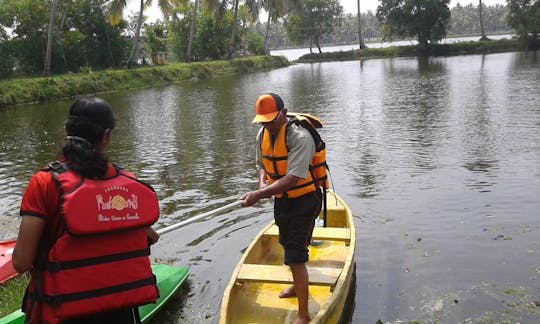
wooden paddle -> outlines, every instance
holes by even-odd
[[[234,207],[242,205],[243,200],[237,200],[237,201],[210,211],[204,213],[197,216],[192,217],[188,219],[161,229],[156,230],[157,234],[161,235],[169,232],[191,223],[200,219],[211,216],[215,215],[222,212],[230,209]]]

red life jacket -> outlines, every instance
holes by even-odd
[[[159,296],[155,277],[152,272],[149,257],[150,252],[146,228],[156,222],[159,215],[159,206],[156,194],[150,186],[139,181],[117,167],[117,174],[110,178],[97,180],[85,178],[66,168],[65,163],[55,162],[48,165],[60,192],[60,215],[65,228],[63,234],[50,247],[43,250],[33,273],[25,305],[25,312],[31,323],[56,323],[69,318],[136,306],[154,302]]]

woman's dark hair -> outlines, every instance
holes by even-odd
[[[68,119],[65,124],[66,134],[66,140],[62,150],[63,155],[69,167],[83,176],[90,178],[100,178],[104,176],[107,169],[108,161],[104,154],[95,151],[96,146],[102,139],[107,128],[111,130],[115,127],[115,122],[114,115],[108,103],[99,98],[93,97],[87,97],[76,100],[70,107]]]

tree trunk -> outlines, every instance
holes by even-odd
[[[114,58],[112,50],[110,37],[108,29],[108,26],[106,26],[105,29],[106,40],[107,44],[107,48],[109,56],[110,62],[109,67],[112,67],[114,64],[115,66]]]
[[[269,54],[268,45],[268,38],[270,27],[271,20],[272,4],[272,0],[268,0],[268,16],[266,29],[265,33],[264,44],[263,48],[265,54]]]
[[[135,33],[133,46],[128,61],[128,68],[131,68],[133,65],[135,60],[135,56],[137,55],[139,44],[140,35],[140,31],[142,24],[143,16],[144,4],[143,0],[141,0],[140,3],[140,10]]]
[[[485,33],[484,26],[483,18],[482,5],[482,0],[479,0],[479,16],[480,24],[481,36],[480,40],[486,40],[488,39]]]
[[[231,40],[229,50],[227,57],[229,59],[231,59],[232,55],[235,51],[235,38],[237,23],[237,17],[239,0],[235,0],[234,3],[234,9],[233,22]]]
[[[109,26],[107,24],[104,28],[106,38],[107,48],[108,53],[110,62],[109,67],[111,67],[115,65],[115,62],[111,44],[111,42],[109,30]],[[102,16],[105,17],[105,16],[102,9],[100,7],[99,11]]]
[[[57,10],[58,2],[58,0],[53,0],[52,5],[50,16],[48,29],[47,44],[45,60],[44,65],[43,76],[49,76],[50,74],[50,70],[52,54],[53,37],[54,27],[54,23]]]
[[[362,34],[361,21],[360,4],[360,0],[357,0],[357,6],[358,24],[358,33],[359,49],[366,49],[367,47],[364,42],[363,39]]]
[[[192,19],[190,23],[190,31],[189,35],[188,46],[186,54],[186,62],[191,62],[191,54],[193,41],[196,24],[196,22],[198,7],[199,0],[195,0],[194,8],[193,13]]]

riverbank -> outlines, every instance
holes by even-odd
[[[280,56],[257,56],[253,57],[238,58],[225,61],[219,61],[188,63],[173,63],[161,66],[146,66],[133,69],[110,70],[94,72],[61,75],[49,77],[42,77],[6,80],[0,81],[0,108],[21,104],[65,98],[81,95],[158,86],[196,79],[207,79],[217,76],[259,71],[287,66],[291,63],[285,58]]]
[[[475,54],[486,54],[528,50],[527,45],[516,39],[502,39],[498,40],[474,41],[459,42],[444,44],[435,44],[426,50],[420,50],[417,45],[401,46],[395,46],[380,48],[369,48],[360,50],[358,49],[346,51],[319,53],[312,53],[301,56],[296,62],[303,63],[317,62],[336,61],[363,60],[367,59],[397,57],[426,56],[449,56]]]

